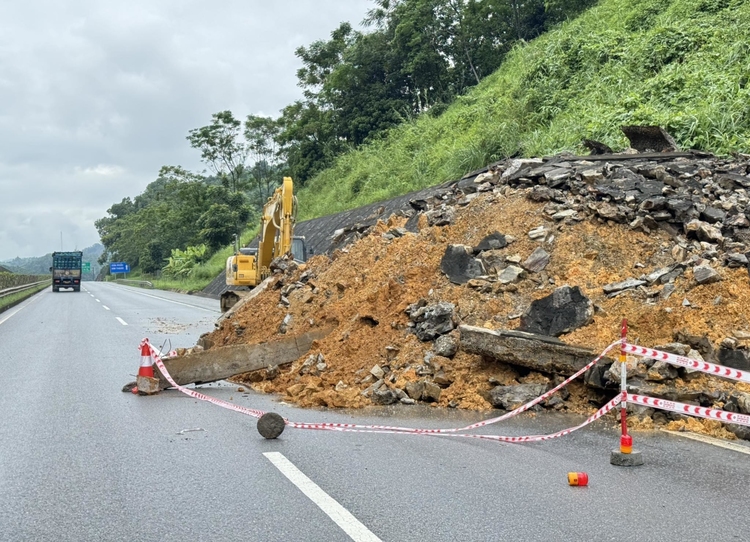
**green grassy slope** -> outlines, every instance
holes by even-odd
[[[326,215],[458,178],[467,172],[511,155],[540,156],[566,150],[585,153],[580,144],[584,138],[599,140],[618,150],[628,146],[619,126],[630,124],[654,124],[666,128],[683,148],[697,148],[723,154],[750,150],[750,44],[750,2],[739,0],[604,0],[596,7],[547,35],[515,49],[500,69],[436,119],[427,115],[391,131],[387,137],[340,158],[333,167],[316,176],[300,193],[301,220]]]

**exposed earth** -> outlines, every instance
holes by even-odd
[[[535,186],[498,180],[511,161],[493,171],[494,178],[469,196],[458,194],[450,223],[432,226],[425,213],[419,213],[414,233],[403,230],[409,216],[394,216],[382,220],[359,240],[330,255],[319,255],[274,276],[272,285],[223,321],[209,337],[214,346],[268,342],[332,325],[333,331],[296,362],[277,371],[260,371],[236,377],[232,381],[305,407],[356,408],[373,404],[372,384],[382,378],[382,386],[402,391],[425,375],[418,373],[425,362],[442,375],[439,396],[431,399],[433,406],[490,411],[489,391],[497,385],[558,382],[560,377],[506,364],[459,350],[451,357],[435,355],[433,341],[419,341],[406,308],[420,301],[454,303],[456,323],[495,329],[515,329],[532,301],[548,296],[563,285],[576,286],[593,302],[594,313],[588,324],[558,337],[567,344],[587,347],[598,352],[619,338],[622,319],[627,319],[630,343],[651,347],[676,342],[676,335],[705,336],[716,348],[729,337],[739,349],[750,336],[750,322],[745,311],[750,302],[748,269],[723,265],[728,240],[706,247],[681,228],[651,228],[629,220],[606,219],[596,212],[556,215],[548,199],[534,197]],[[440,267],[448,245],[477,246],[485,237],[498,231],[511,242],[501,250],[503,265],[463,284],[452,283]],[[718,422],[636,411],[635,427],[698,431],[725,438],[736,437]],[[560,400],[546,402],[546,407],[589,415],[618,391],[593,389],[576,380]],[[607,296],[602,287],[631,279],[692,258],[687,270],[669,281],[675,289],[667,296],[647,284]],[[675,387],[714,392],[711,407],[722,408],[730,395],[750,393],[750,385],[699,375],[686,380],[678,377],[669,382]],[[527,273],[508,284],[496,279],[503,268],[524,261],[540,246],[549,254],[549,262],[542,272]],[[689,266],[708,265],[718,273],[720,281],[698,284]],[[542,225],[548,231],[543,237],[528,235]]]

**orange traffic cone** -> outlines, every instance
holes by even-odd
[[[140,345],[141,353],[141,362],[136,382],[144,384],[148,383],[150,381],[144,381],[142,377],[145,377],[150,379],[154,379],[153,361],[151,356],[150,347],[148,343],[148,339],[144,339]],[[137,384],[131,390],[133,394],[139,394],[139,388]],[[146,386],[142,385],[145,391],[151,388],[151,386]]]
[[[154,377],[153,365],[153,361],[151,357],[150,347],[148,343],[148,339],[144,339],[144,340],[141,344],[141,364],[139,370],[138,376]]]

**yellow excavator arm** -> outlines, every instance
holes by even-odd
[[[263,208],[260,227],[260,237],[257,249],[238,249],[233,256],[228,258],[225,271],[227,287],[242,286],[253,288],[270,275],[270,265],[273,259],[291,252],[297,211],[297,200],[293,193],[293,180],[289,177],[284,177],[282,186],[276,189]],[[239,295],[230,290],[222,295],[221,303],[222,311],[226,310],[239,299]]]

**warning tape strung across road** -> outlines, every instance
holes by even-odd
[[[703,361],[694,360],[690,358],[626,343],[623,348],[625,352],[684,367],[692,369],[709,374],[743,382],[750,383],[750,373],[737,369],[727,367]]]
[[[472,438],[512,443],[538,442],[549,440],[567,435],[590,424],[605,415],[620,403],[623,394],[619,394],[579,425],[546,435],[518,436],[484,435],[447,432],[436,432],[432,430],[411,429],[407,430],[390,430],[379,428],[383,426],[370,426],[359,425],[354,428],[350,426],[338,427],[345,424],[322,424],[286,422],[290,427],[306,429],[366,433],[379,433],[453,437]],[[365,429],[369,427],[373,429]]]
[[[564,436],[585,426],[600,418],[615,407],[622,400],[622,394],[619,394],[579,425],[546,435],[516,436],[461,434],[456,432],[484,426],[507,419],[528,409],[548,397],[594,365],[612,347],[622,343],[618,341],[608,347],[593,361],[570,378],[548,392],[528,403],[502,416],[457,429],[424,429],[371,425],[324,423],[309,423],[291,422],[285,418],[285,423],[290,427],[300,429],[323,430],[345,432],[359,432],[464,437],[515,443],[543,441]],[[140,344],[148,344],[153,360],[171,386],[190,397],[209,402],[218,406],[257,418],[263,417],[264,411],[244,407],[215,398],[177,384],[170,375],[159,355],[153,346],[145,341]]]
[[[440,429],[418,429],[395,426],[364,426],[356,424],[325,424],[331,428],[341,428],[356,429],[365,427],[369,429],[376,428],[391,431],[405,432],[445,434],[457,432],[463,432],[486,426],[509,419],[519,414],[528,410],[534,406],[550,397],[555,393],[591,368],[611,349],[615,346],[621,345],[621,341],[616,341],[603,350],[601,354],[580,370],[553,388],[529,402],[503,415],[463,427],[458,428]],[[316,426],[321,424],[302,424],[307,425]],[[312,428],[316,429],[319,427],[301,427],[304,428]]]
[[[701,417],[707,419],[720,421],[726,423],[733,423],[746,426],[750,426],[750,416],[731,412],[692,405],[634,394],[628,393],[627,397],[630,402],[644,406],[666,410],[678,413]]]

